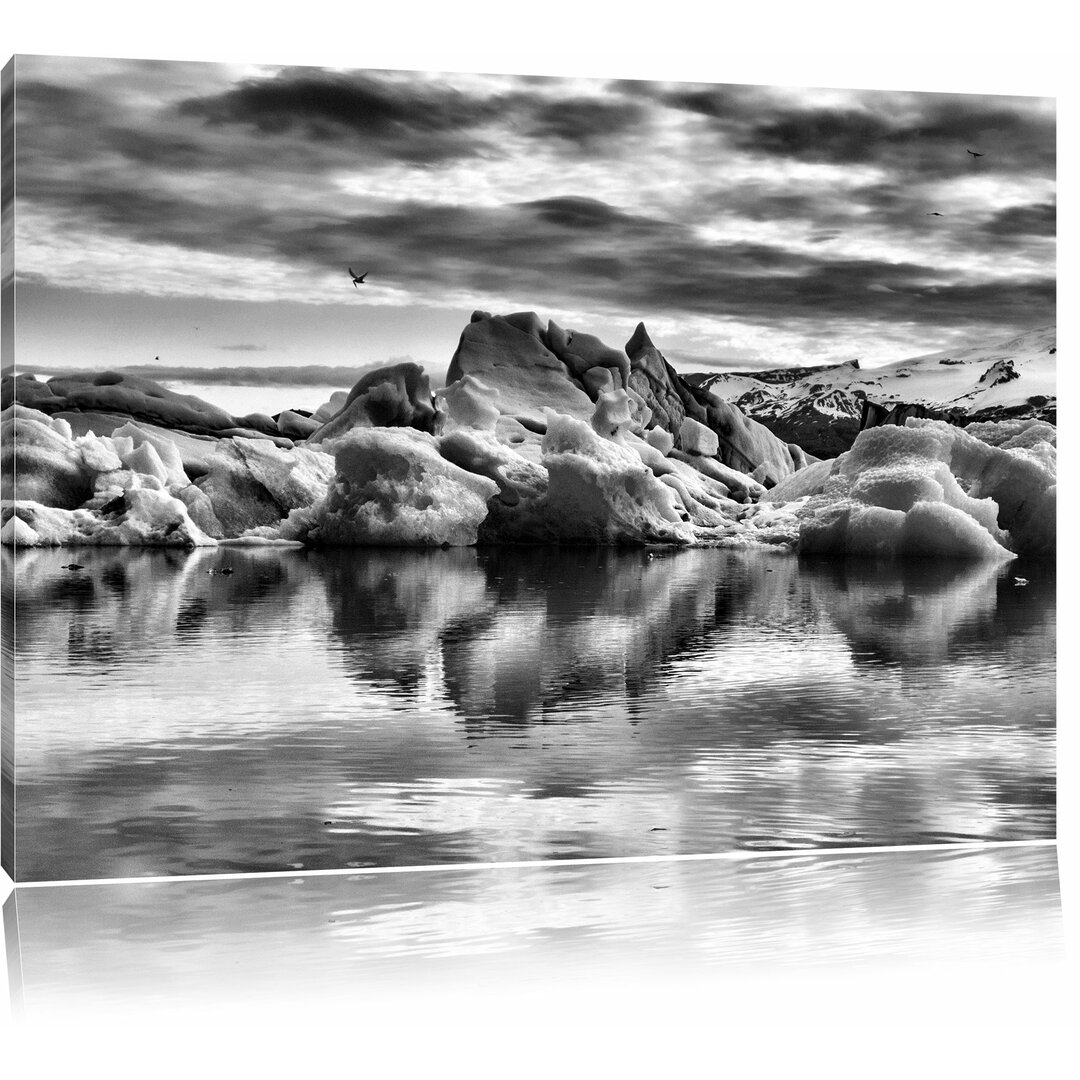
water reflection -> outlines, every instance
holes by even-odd
[[[191,553],[81,549],[82,571],[62,570],[68,554],[39,550],[1,553],[19,583],[15,642],[18,679],[19,878],[34,879],[690,853],[747,849],[1045,838],[1054,836],[1054,568],[1009,566],[812,561],[753,551],[620,552],[611,550],[502,548],[424,552],[221,549]]]
[[[56,649],[56,659],[97,672],[109,665],[127,667],[159,659],[161,649],[197,644],[215,633],[244,634],[258,621],[266,633],[265,604],[288,608],[282,627],[302,612],[292,608],[306,582],[296,561],[282,558],[274,549],[200,549],[190,552],[136,548],[78,548],[79,571],[66,571],[62,565],[71,561],[71,549],[24,549],[13,553],[5,547],[0,554],[14,577],[18,603],[15,614],[16,656],[33,655],[43,649]],[[55,647],[64,638],[68,644],[61,654]]]
[[[1045,660],[1038,613],[1054,606],[1055,576],[1019,560],[1003,568],[973,562],[911,560],[891,566],[867,560],[832,560],[821,558],[804,560],[804,566],[813,568],[815,603],[828,611],[834,624],[847,637],[854,661],[887,664],[903,668],[944,664],[976,654],[987,645],[1027,646],[1035,659]]]
[[[209,1010],[224,999],[259,1000],[276,996],[362,997],[400,985],[416,988],[444,978],[460,983],[512,975],[519,993],[532,981],[557,981],[631,973],[639,980],[674,971],[688,981],[703,974],[849,963],[1051,961],[1062,956],[1063,936],[1055,848],[1012,845],[979,850],[901,852],[537,866],[263,879],[22,888],[10,899],[5,923],[18,937],[8,942],[17,994],[30,1019],[53,1020],[70,1013],[115,1014],[118,1007],[164,1008],[197,1001]]]

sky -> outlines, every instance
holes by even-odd
[[[1055,322],[1056,118],[1053,98],[890,90],[840,90],[628,79],[452,74],[362,69],[19,56],[16,67],[16,343],[19,368],[364,366],[413,358],[439,381],[473,310],[528,311],[621,347],[642,320],[655,343],[679,371],[835,363],[858,357],[865,367],[944,349],[987,343]],[[369,276],[355,288],[346,267]]]

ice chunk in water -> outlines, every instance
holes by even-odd
[[[124,507],[122,515],[104,517],[87,507],[72,510],[44,506],[29,500],[13,503],[13,514],[22,519],[37,538],[31,542],[36,546],[63,545],[194,547],[212,546],[217,543],[192,521],[183,503],[163,490],[134,488],[124,492]],[[5,527],[11,539],[4,537],[4,542],[31,544],[29,533],[9,521]]]
[[[810,552],[1008,558],[1015,554],[1050,555],[1056,546],[1056,476],[1054,462],[1034,448],[1002,449],[947,423],[912,418],[905,427],[877,427],[861,432],[851,450],[835,460],[827,477],[821,469],[820,490],[795,511],[800,523],[799,550]],[[783,485],[784,495],[795,495],[797,485]]]

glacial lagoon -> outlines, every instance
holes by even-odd
[[[17,870],[19,881],[519,861],[1043,839],[1055,836],[1055,579],[1052,561],[891,563],[798,557],[759,549],[474,548],[427,551],[383,549],[315,550],[227,547],[190,551],[129,548],[28,549],[0,552],[8,580],[15,582]]]

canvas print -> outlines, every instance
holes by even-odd
[[[1055,550],[1056,546],[1055,101],[1038,97],[18,56],[5,69],[3,462],[4,868],[20,882],[1032,841],[1055,837]]]

